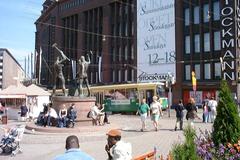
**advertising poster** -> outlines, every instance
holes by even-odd
[[[137,53],[138,57],[137,61],[138,73],[138,82],[157,82],[165,80],[167,74],[170,73],[175,77],[175,15],[175,9],[174,0],[138,0],[137,3]]]

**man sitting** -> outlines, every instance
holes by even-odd
[[[54,108],[52,108],[52,103],[49,103],[48,106],[48,113],[47,114],[44,118],[44,127],[48,126],[46,125],[51,126],[52,124],[52,122],[56,122],[56,121],[58,117],[58,116]]]
[[[75,119],[77,118],[77,111],[75,109],[75,104],[71,104],[71,105],[67,112],[67,127],[69,127],[70,123],[72,123],[72,127],[74,127],[75,123]]]

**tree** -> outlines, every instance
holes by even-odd
[[[239,140],[240,136],[240,117],[238,116],[238,112],[237,107],[234,101],[227,83],[226,81],[222,80],[221,83],[221,87],[219,95],[219,102],[217,108],[217,115],[213,125],[213,131],[212,136],[214,144],[218,146],[220,143],[225,144],[229,142],[231,143],[235,143]]]

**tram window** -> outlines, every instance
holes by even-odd
[[[165,97],[165,88],[164,90],[163,86],[157,86],[157,95],[160,97]]]

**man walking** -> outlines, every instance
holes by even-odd
[[[180,123],[180,130],[183,130],[183,115],[184,117],[183,113],[184,107],[182,101],[183,100],[179,100],[178,106],[177,104],[175,108],[176,113],[176,117],[177,119],[175,125],[175,129],[174,129],[176,132],[177,128],[178,123]]]
[[[72,136],[67,137],[66,142],[66,147],[65,145],[66,151],[63,155],[58,156],[53,160],[95,160],[92,157],[87,154],[83,152],[79,149],[79,142],[78,138],[74,135],[70,135]]]

